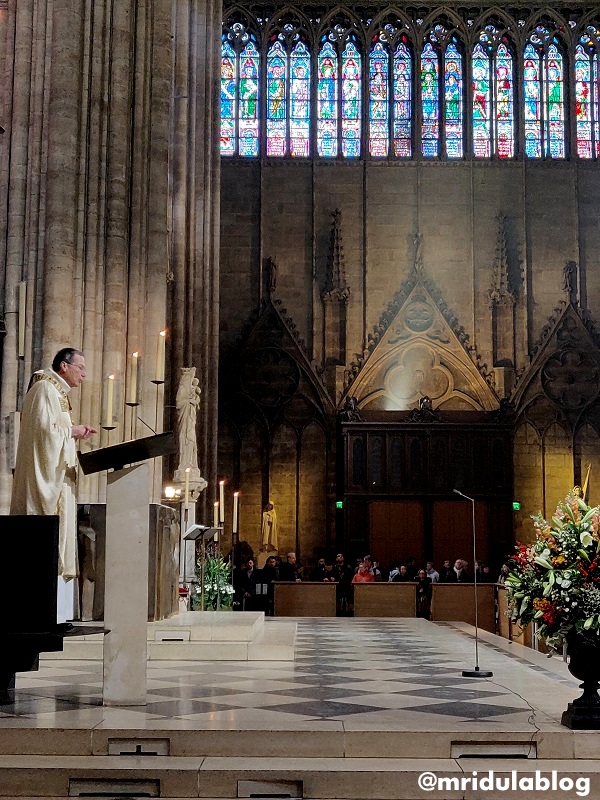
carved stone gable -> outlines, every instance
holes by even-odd
[[[434,408],[449,410],[494,410],[498,408],[498,399],[464,345],[464,331],[461,339],[452,327],[425,282],[417,281],[385,331],[380,332],[379,340],[367,357],[351,387],[350,393],[357,398],[360,407],[375,410],[404,410],[415,408],[423,397],[429,397]]]
[[[300,431],[314,419],[323,420],[333,409],[320,376],[306,356],[300,339],[295,333],[295,327],[276,302],[267,302],[245,337],[221,387],[223,407],[229,420],[240,429],[255,420],[271,431],[281,423],[288,423]]]
[[[543,344],[539,347],[528,371],[521,379],[514,392],[513,399],[519,413],[523,413],[535,403],[549,403],[574,426],[584,410],[596,401],[600,393],[600,350],[594,338],[582,320],[576,308],[570,303],[545,332]]]

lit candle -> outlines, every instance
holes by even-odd
[[[129,394],[127,403],[130,405],[137,405],[137,394],[139,354],[137,351],[131,354],[130,367]]]
[[[189,490],[190,474],[191,468],[189,467],[185,469],[185,478],[184,501],[184,509],[187,510],[189,506]]]
[[[215,501],[214,503],[213,510],[213,527],[215,528],[219,527],[219,501]]]
[[[157,343],[156,372],[154,383],[164,383],[165,363],[165,346],[167,329],[165,329],[159,333]]]
[[[219,519],[220,523],[224,523],[224,516],[225,508],[224,497],[224,493],[225,481],[221,480],[219,483]]]
[[[18,289],[18,299],[19,303],[18,318],[18,353],[19,357],[25,357],[25,342],[26,306],[27,284],[25,281],[20,281]]]
[[[115,374],[108,375],[106,386],[106,402],[104,423],[103,427],[108,428],[113,428],[113,410],[114,398],[115,378]]]
[[[233,512],[232,533],[238,533],[239,509],[239,492],[234,492],[233,499]]]

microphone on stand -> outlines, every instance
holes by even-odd
[[[478,649],[478,604],[477,581],[477,571],[475,567],[476,561],[476,538],[475,515],[475,499],[456,489],[452,492],[472,502],[472,531],[473,553],[474,585],[474,610],[475,644],[475,665],[474,670],[462,670],[462,677],[488,678],[493,676],[493,671],[481,670],[479,666]]]

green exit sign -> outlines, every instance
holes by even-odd
[[[512,505],[513,511],[518,511],[521,509],[521,505],[520,502],[516,501],[513,501]]]
[[[336,500],[336,509],[343,509],[343,501],[338,500],[337,502]]]

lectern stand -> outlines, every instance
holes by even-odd
[[[85,474],[112,469],[107,478],[106,513],[105,594],[104,622],[107,633],[104,639],[103,687],[103,704],[109,706],[146,705],[147,667],[148,574],[150,479],[148,463],[135,463],[176,452],[176,443],[173,433],[166,433],[105,448],[80,455],[79,460]]]

